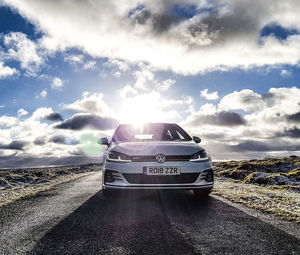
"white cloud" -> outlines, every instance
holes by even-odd
[[[245,89],[240,91],[235,91],[223,97],[220,102],[220,108],[223,110],[242,110],[251,112],[258,111],[259,111],[266,107],[266,103],[262,98],[262,96],[249,89]]]
[[[134,75],[136,79],[136,81],[134,85],[135,88],[140,89],[147,89],[147,87],[154,82],[154,78],[155,76],[153,72],[149,69],[149,67],[142,65],[141,69],[134,72]]]
[[[78,63],[82,63],[84,58],[85,57],[81,54],[77,54],[79,55],[69,55],[65,56],[64,60],[73,64]]]
[[[107,104],[104,100],[104,94],[102,93],[95,93],[91,94],[88,92],[83,92],[83,97],[70,104],[63,104],[64,109],[76,112],[80,112],[97,114],[97,115],[113,117],[113,112],[112,110]]]
[[[38,48],[36,44],[34,42],[27,38],[28,37],[24,34],[19,32],[12,32],[10,33],[5,35],[4,38],[4,43],[5,45],[8,49],[8,54],[7,52],[8,57],[16,60],[20,62],[23,69],[27,70],[26,74],[29,75],[36,75],[36,73],[39,69],[39,67],[43,64],[43,60],[42,58],[38,53]]]
[[[5,107],[5,105],[0,105],[0,109]]]
[[[27,112],[26,110],[22,108],[17,111],[19,112],[17,112],[19,117],[22,116],[24,116],[28,114],[28,110]]]
[[[103,65],[111,67],[116,66],[119,71],[121,72],[125,72],[129,70],[129,64],[127,62],[117,59],[108,59],[110,60]]]
[[[94,69],[96,65],[97,62],[95,61],[89,61],[85,63],[84,62],[83,69],[87,70],[88,69]]]
[[[176,81],[172,79],[168,79],[166,80],[165,80],[162,82],[158,84],[157,83],[157,88],[162,91],[166,91],[167,90],[172,86],[174,85]]]
[[[64,86],[64,82],[59,78],[58,77],[54,77],[51,84],[51,88],[54,89],[58,89],[58,90],[62,88]]]
[[[0,61],[0,79],[3,79],[14,75],[18,73],[18,71],[14,68],[12,68],[8,66],[4,66],[4,63]]]
[[[208,100],[215,100],[219,99],[219,96],[217,91],[210,93],[209,94],[208,89],[205,89],[200,92],[200,96],[206,98]]]
[[[288,77],[292,75],[293,74],[289,71],[284,69],[282,70],[281,71],[280,75],[284,77]]]
[[[0,116],[0,127],[10,127],[14,125],[18,122],[18,119],[14,117],[3,115],[4,116]]]
[[[51,107],[50,108],[42,107],[37,109],[32,113],[31,118],[31,119],[36,120],[44,119],[44,118],[48,116],[52,113],[53,113],[53,111]]]
[[[251,1],[251,6],[247,0],[235,1],[230,0],[212,1],[198,1],[194,0],[184,1],[172,0],[168,1],[158,0],[153,1],[147,0],[142,1],[137,0],[129,1],[121,0],[117,2],[100,0],[83,1],[76,5],[70,2],[62,1],[58,2],[31,0],[26,1],[18,0],[3,0],[6,4],[13,7],[37,26],[45,35],[38,43],[48,50],[62,50],[73,47],[82,49],[86,53],[94,57],[102,57],[129,63],[145,62],[157,69],[170,70],[183,74],[193,74],[216,70],[227,70],[233,68],[250,68],[256,66],[287,64],[296,65],[300,59],[300,35],[289,36],[286,40],[278,40],[271,35],[259,38],[262,28],[271,23],[276,23],[284,27],[299,29],[300,19],[299,15],[300,7],[297,0],[286,0],[283,5],[282,0]],[[182,19],[172,15],[170,11],[175,4],[192,4],[200,11],[190,18]],[[137,10],[136,6],[146,6]]]
[[[129,85],[125,85],[122,89],[118,90],[119,95],[120,93],[121,98],[125,98],[137,95],[138,94],[137,90],[136,90],[132,87]]]

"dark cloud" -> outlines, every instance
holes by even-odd
[[[230,151],[234,152],[238,152],[253,151],[253,152],[258,151],[262,152],[279,151],[300,151],[300,145],[280,144],[269,144],[265,142],[255,141],[247,140],[249,141],[244,141],[236,145],[230,146],[228,146],[229,150]]]
[[[234,126],[243,125],[247,124],[243,117],[239,114],[234,112],[229,112],[223,111],[210,115],[206,115],[202,114],[195,116],[197,117],[188,124],[191,125],[196,125],[194,126],[200,125],[204,125],[208,124],[209,125],[228,126]]]
[[[238,144],[237,145],[229,146],[230,150],[235,152],[248,151],[270,151],[270,147],[264,143],[263,142],[253,141],[246,141]]]
[[[65,136],[59,135],[54,135],[56,136],[52,136],[49,140],[51,142],[59,144],[66,144],[66,140]]]
[[[289,115],[286,116],[287,120],[295,122],[300,122],[300,112],[297,113]]]
[[[32,142],[36,145],[44,145],[46,142],[45,137],[39,137],[37,138]]]
[[[73,116],[71,117],[73,118],[68,119],[61,123],[55,126],[56,128],[61,129],[80,130],[88,126],[90,126],[94,128],[99,130],[103,130],[114,129],[117,125],[118,123],[116,119],[110,118],[101,117],[96,115],[90,114],[77,114]]]
[[[52,136],[49,140],[49,142],[52,142],[58,144],[62,144],[73,145],[78,144],[78,141],[77,141],[73,139],[71,139],[62,135],[56,135]]]
[[[84,155],[71,156],[65,157],[42,157],[36,158],[38,157],[16,156],[18,155],[2,156],[0,154],[0,160],[1,164],[0,168],[14,168],[23,167],[21,168],[28,167],[46,166],[61,165],[76,165],[92,163],[101,163],[103,158],[99,157],[92,157]]]
[[[278,133],[277,136],[281,137],[285,137],[300,138],[300,129],[296,127],[289,129],[287,129],[283,132],[282,133]]]
[[[4,145],[5,144],[0,145],[0,149],[15,150],[23,150],[26,145],[28,145],[28,142],[20,141],[12,141],[11,143]]]
[[[263,17],[266,10],[265,8],[259,8],[260,3],[256,2],[255,12],[253,10],[253,6],[245,3],[236,3],[232,5],[232,15],[225,15],[219,14],[223,11],[223,7],[218,1],[212,2],[211,0],[209,8],[198,9],[195,5],[183,4],[171,4],[165,3],[163,7],[156,11],[147,9],[144,7],[133,10],[135,11],[129,15],[130,19],[141,25],[151,24],[153,33],[167,33],[170,29],[195,16],[195,21],[186,27],[186,31],[191,37],[198,38],[200,43],[201,41],[205,42],[207,38],[213,42],[211,43],[222,43],[229,38],[252,35],[254,33],[259,33],[261,26],[261,20],[257,17]],[[178,39],[180,39],[181,34],[177,33]],[[201,42],[200,45],[204,45]]]
[[[161,33],[168,30],[174,24],[176,24],[183,20],[183,19],[176,15],[173,15],[169,13],[163,13],[165,14],[161,14],[153,15],[152,20],[152,26],[154,31],[158,33]]]
[[[46,116],[46,118],[44,119],[51,121],[63,121],[63,118],[61,114],[59,113],[51,113],[50,115]]]

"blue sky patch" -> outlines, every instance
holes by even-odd
[[[261,31],[260,36],[263,37],[274,35],[277,39],[281,40],[285,40],[290,36],[299,34],[299,31],[295,29],[292,29],[286,28],[277,24],[268,24],[270,25],[266,25]]]

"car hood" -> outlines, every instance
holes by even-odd
[[[156,155],[160,153],[167,155],[191,155],[199,151],[203,150],[203,148],[191,140],[190,142],[126,142],[118,144],[114,144],[110,149],[130,156],[135,155],[139,156],[140,155]]]

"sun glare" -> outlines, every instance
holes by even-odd
[[[147,94],[129,98],[123,100],[119,118],[122,123],[130,123],[138,126],[148,122],[156,122],[163,121],[164,117],[164,113],[160,108],[160,104],[159,99],[155,97],[155,94]]]

